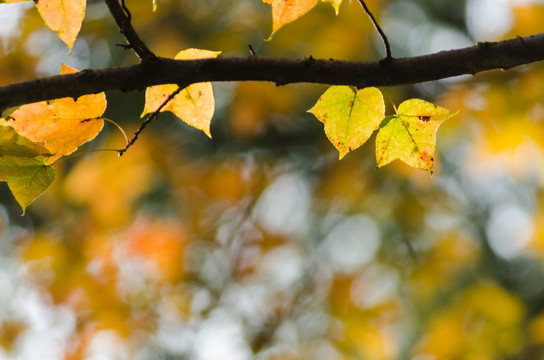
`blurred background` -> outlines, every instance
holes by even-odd
[[[321,123],[307,112],[327,87],[303,84],[279,87],[266,83],[214,83],[216,107],[210,139],[167,113],[162,114],[121,159],[111,152],[89,154],[57,164],[57,181],[23,215],[3,182],[0,188],[0,359],[194,359],[198,360],[299,359],[422,359],[544,359],[544,161],[544,66],[536,63],[506,72],[499,71],[409,86],[383,88],[389,113],[402,101],[416,96],[461,113],[440,126],[434,177],[397,162],[376,170],[373,139],[341,160],[327,139]],[[357,1],[343,0],[338,17],[329,3],[320,3],[304,17],[282,28],[270,41],[271,9],[259,0],[157,0],[157,11],[152,13],[152,0],[126,0],[136,29],[155,54],[172,57],[182,49],[194,47],[223,52],[223,56],[249,56],[248,44],[261,56],[378,60],[384,55],[381,41]],[[390,39],[394,57],[418,55],[543,31],[544,2],[524,0],[366,0]],[[116,45],[123,43],[103,1],[89,0],[82,31],[70,56],[64,44],[44,25],[31,1],[0,6],[0,85],[58,73],[62,62],[79,69],[136,63],[134,54]],[[131,134],[140,123],[144,93],[109,92],[107,116]],[[114,126],[106,124],[104,132],[84,149],[122,148],[125,140]]]

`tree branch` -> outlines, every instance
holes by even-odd
[[[142,90],[149,86],[160,84],[177,84],[183,88],[193,83],[211,81],[269,81],[281,85],[300,82],[336,85],[350,85],[360,88],[368,86],[386,86],[424,82],[466,74],[475,74],[485,70],[500,69],[506,70],[513,67],[538,61],[544,60],[544,32],[536,35],[497,42],[487,42],[463,49],[444,51],[428,55],[398,59],[394,58],[387,62],[359,62],[308,58],[298,59],[267,58],[255,55],[244,57],[231,57],[195,60],[176,60],[157,57],[154,61],[140,63],[136,65],[92,70],[84,70],[76,74],[60,75],[18,83],[0,87],[0,109],[33,102],[66,97],[78,97],[82,95],[117,89],[124,91]]]
[[[155,58],[155,56],[149,49],[141,39],[132,26],[131,21],[131,15],[123,0],[121,5],[118,0],[105,0],[105,2],[120,31],[127,43],[126,47],[130,48],[134,51],[141,61]]]

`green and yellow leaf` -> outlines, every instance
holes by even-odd
[[[187,124],[203,131],[207,136],[211,138],[210,129],[210,125],[215,109],[215,104],[211,82],[193,84],[183,89],[160,110],[161,112],[166,111],[170,111]],[[167,84],[148,87],[146,91],[146,95],[145,104],[142,116],[157,111],[160,107],[179,87],[174,84]],[[181,60],[216,58],[221,52],[197,49],[187,49],[179,52],[174,59]]]
[[[315,115],[317,119],[324,123],[326,135],[339,152],[339,158],[341,159],[349,152],[359,147],[366,142],[371,135],[373,131],[377,129],[384,117],[385,109],[383,97],[379,89],[372,87],[361,89],[356,92],[347,86],[332,86],[321,96],[314,107],[308,111]]]
[[[0,125],[9,126],[13,128],[20,134],[35,142],[43,142],[48,150],[53,154],[48,160],[48,165],[63,156],[74,152],[78,147],[94,138],[101,130],[103,126],[103,121],[101,117],[106,108],[106,99],[104,93],[80,96],[76,101],[72,98],[63,98],[50,101],[45,101],[23,105],[9,116],[7,120],[1,120]],[[66,65],[62,65],[61,74],[67,74],[77,72],[76,70]]]
[[[0,156],[0,180],[6,181],[16,200],[22,208],[24,213],[28,205],[43,193],[51,184],[55,178],[55,172],[51,167],[46,165],[47,157],[36,157],[32,158],[26,157],[7,156]]]
[[[8,126],[0,126],[0,156],[28,157],[30,158],[43,155],[43,156],[50,155],[48,149],[41,144],[35,143],[17,133],[14,129]]]
[[[24,213],[27,206],[46,190],[54,180],[55,176],[55,171],[49,166],[46,163],[50,155],[47,149],[40,144],[37,144],[18,134],[13,128],[6,126],[0,126],[0,181],[6,181],[15,198],[22,208]]]
[[[376,138],[376,152],[377,166],[380,167],[398,159],[413,167],[431,172],[434,164],[434,156],[436,141],[436,133],[442,122],[456,114],[446,109],[420,99],[412,99],[403,102],[399,107],[397,115],[388,116],[380,128]]]

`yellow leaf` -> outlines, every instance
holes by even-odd
[[[338,15],[340,6],[342,2],[342,0],[321,0],[324,2],[330,2],[333,7],[335,11],[336,15]]]
[[[339,152],[339,158],[341,159],[349,152],[361,146],[371,135],[373,131],[377,129],[384,116],[385,108],[383,98],[381,92],[376,88],[372,87],[363,89],[355,92],[348,86],[331,86],[320,98],[314,107],[308,111],[314,114],[325,126],[325,132],[328,138]]]
[[[376,140],[376,155],[378,167],[384,166],[396,159],[400,159],[407,164],[413,167],[431,172],[434,162],[434,155],[436,140],[436,133],[441,123],[457,113],[455,113],[420,99],[412,99],[404,102],[399,106],[398,114],[386,118],[377,135]]]
[[[215,105],[212,86],[209,82],[193,84],[183,89],[159,111],[170,111],[187,124],[203,131],[207,136],[211,138],[210,129],[210,124],[214,113]],[[174,84],[167,84],[148,87],[146,91],[146,97],[144,109],[142,116],[156,111],[179,87]],[[193,49],[187,49],[178,53],[175,58],[177,60],[216,58],[220,53],[207,50]]]
[[[68,47],[71,50],[79,32],[85,14],[86,6],[86,0],[38,0],[40,1],[35,1],[37,9],[45,23],[49,28],[57,33],[59,37]]]
[[[264,3],[272,5],[273,30],[270,37],[284,25],[297,19],[313,8],[316,4],[318,0],[263,0]],[[339,0],[332,0],[337,1]]]
[[[80,145],[93,139],[101,131],[104,121],[100,118],[106,107],[106,99],[104,93],[81,96],[76,100],[70,98],[65,98],[28,104],[22,106],[9,116],[8,120],[1,120],[0,124],[14,128],[17,132],[34,142],[44,142],[46,147],[53,155],[48,160],[48,165],[63,156],[74,152]],[[77,71],[63,64],[61,74],[73,73]]]

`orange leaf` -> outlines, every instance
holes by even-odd
[[[44,142],[47,149],[54,155],[49,158],[47,163],[50,164],[60,157],[72,153],[81,145],[93,139],[101,131],[103,124],[101,117],[106,107],[106,99],[104,93],[81,96],[76,100],[70,98],[65,98],[28,104],[22,106],[9,116],[7,120],[2,120],[1,125],[11,126],[21,135],[35,142]],[[73,73],[78,71],[62,64],[61,74]]]
[[[193,84],[183,89],[159,111],[169,111],[173,113],[183,121],[189,125],[203,131],[210,138],[210,124],[214,113],[215,105],[212,86],[209,82]],[[144,110],[142,116],[146,114],[155,112],[169,97],[172,94],[180,88],[174,84],[167,84],[148,87],[146,91],[146,97]],[[201,59],[217,57],[220,53],[206,50],[194,49],[187,49],[178,53],[174,59],[178,60]]]
[[[45,23],[49,28],[57,33],[59,37],[68,47],[71,50],[79,32],[85,14],[86,6],[86,0],[38,0],[40,1],[35,1],[36,7]]]

